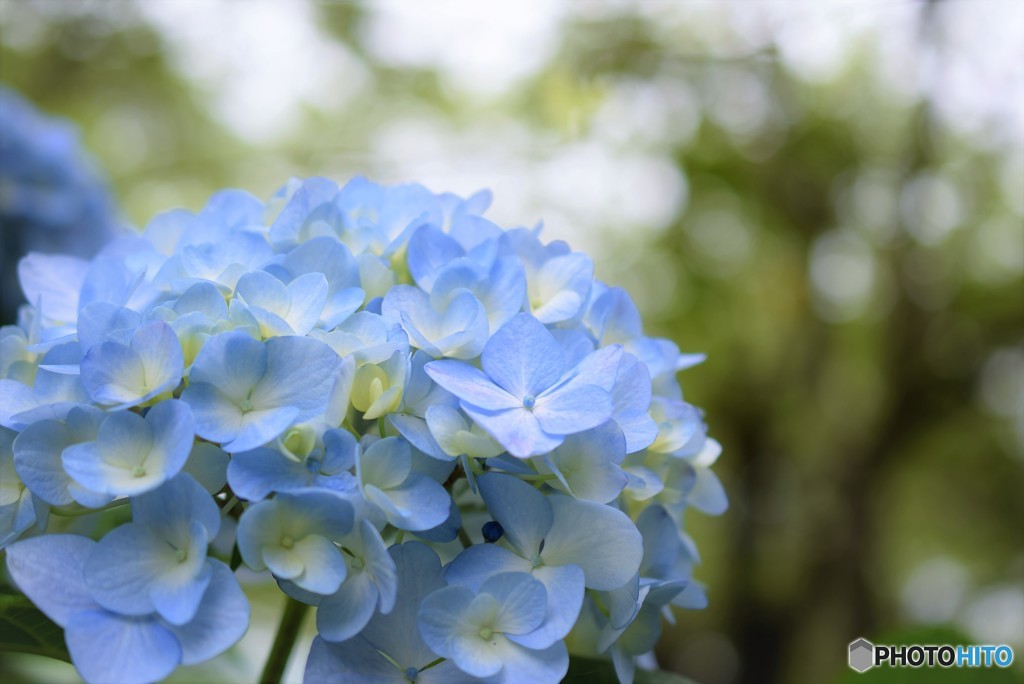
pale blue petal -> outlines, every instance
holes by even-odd
[[[220,511],[213,499],[205,489],[189,474],[183,472],[154,491],[148,492],[133,499],[131,505],[134,522],[144,524],[158,536],[167,540],[185,537],[190,534],[191,525],[195,522],[202,525],[209,540],[214,539],[218,534],[221,523]]]
[[[569,657],[565,644],[560,641],[544,649],[534,650],[519,645],[510,640],[499,642],[502,647],[498,654],[503,664],[499,677],[494,680],[494,684],[518,684],[529,681],[533,684],[556,684],[561,681],[568,671]]]
[[[215,494],[223,488],[227,481],[226,471],[230,460],[226,452],[213,444],[199,441],[194,444],[183,471],[188,473],[210,494]]]
[[[522,310],[527,292],[525,273],[522,265],[517,258],[510,256],[500,256],[495,262],[488,277],[484,283],[483,292],[476,293],[485,308],[491,325],[491,334],[495,332]]]
[[[299,411],[297,422],[304,422],[315,417],[326,408],[341,361],[338,355],[327,345],[313,338],[287,336],[274,338],[266,342],[267,356],[267,370],[252,395],[253,404],[259,408],[296,407]]]
[[[598,427],[566,438],[565,442],[550,455],[550,462],[562,475],[569,489],[568,493],[578,498],[601,503],[611,502],[621,493],[628,481],[627,475],[619,466],[625,455],[625,438],[614,422],[610,421]],[[549,469],[547,459],[537,459],[537,467],[542,473]]]
[[[336,429],[325,432],[323,436],[324,450],[323,472],[334,474],[349,470],[355,466],[358,444],[354,436],[349,431],[342,429]]]
[[[181,399],[192,408],[196,425],[196,434],[202,438],[216,442],[229,442],[236,436],[241,428],[244,415],[237,405],[214,385],[203,383],[194,383],[183,392]]]
[[[627,292],[620,287],[609,289],[594,301],[588,314],[587,321],[601,344],[623,343],[642,336],[642,321],[639,311]]]
[[[352,637],[359,633],[375,613],[379,594],[376,586],[366,572],[359,572],[349,575],[336,593],[323,599],[318,606],[316,618],[317,630],[321,637],[330,641],[343,641]]]
[[[526,572],[499,573],[489,578],[481,585],[480,593],[492,595],[499,603],[499,610],[494,619],[494,630],[513,635],[525,634],[533,631],[544,621],[548,602],[548,594],[544,585]],[[558,601],[558,597],[552,596],[551,601]]]
[[[567,636],[577,621],[583,602],[585,591],[585,582],[582,569],[576,565],[551,566],[542,565],[532,570],[533,577],[544,585],[548,598],[545,615],[542,623],[533,631],[526,634],[510,637],[517,643],[530,648],[546,648]]]
[[[607,421],[612,415],[612,404],[610,394],[598,386],[585,384],[565,387],[538,398],[533,412],[542,430],[553,435],[566,435],[581,432],[598,426]]]
[[[411,471],[412,456],[409,444],[401,438],[390,437],[376,441],[365,450],[361,455],[357,452],[357,473],[363,483],[372,484],[381,489],[389,489],[401,485],[406,479]]]
[[[439,385],[459,398],[465,404],[489,411],[522,407],[522,402],[498,386],[485,374],[472,366],[459,361],[443,360],[429,363],[425,366],[426,373]]]
[[[465,548],[445,569],[445,579],[450,584],[467,586],[474,592],[478,591],[483,582],[493,575],[508,572],[530,572],[533,568],[531,562],[500,546],[493,544],[478,544]]]
[[[516,315],[491,337],[484,350],[481,361],[484,372],[499,386],[520,400],[528,395],[539,395],[557,381],[565,370],[565,359],[563,349],[538,320],[528,314],[522,313]],[[481,405],[481,408],[499,408]]]
[[[418,285],[425,290],[430,291],[437,273],[452,261],[464,255],[465,251],[457,242],[434,225],[423,225],[414,232],[409,241],[407,251],[407,261],[410,273]]]
[[[125,345],[112,341],[108,341],[94,347],[87,352],[81,363],[81,381],[92,400],[102,405],[129,405],[140,400],[147,392],[145,388],[145,370],[141,359],[136,351]]]
[[[715,473],[707,468],[695,468],[696,480],[693,487],[687,497],[687,504],[705,513],[712,515],[720,515],[728,509],[728,499],[723,486]]]
[[[422,667],[437,658],[422,640],[417,625],[417,613],[424,597],[444,585],[440,561],[435,552],[426,545],[416,542],[407,542],[392,547],[389,552],[396,565],[398,589],[393,609],[388,613],[377,613],[362,632],[361,637],[374,647],[383,650],[405,667]]]
[[[547,565],[579,565],[583,570],[587,587],[600,590],[612,590],[622,586],[637,573],[643,556],[642,538],[631,520],[620,511],[609,506],[574,499],[561,495],[548,497],[555,517],[545,540],[545,548],[541,555]]]
[[[41,314],[52,320],[71,324],[76,321],[80,290],[90,262],[68,255],[44,254],[37,252],[31,252],[19,260],[17,268],[20,285],[27,301],[40,307]]]
[[[531,485],[513,476],[496,474],[481,475],[477,480],[481,495],[492,517],[502,526],[506,538],[525,558],[531,558],[538,553],[541,543],[549,533],[553,523],[553,509],[549,499]]]
[[[393,413],[388,415],[388,420],[403,437],[418,449],[437,459],[446,459],[450,458],[437,443],[424,419],[413,415]]]
[[[324,329],[331,330],[355,313],[364,302],[366,297],[365,291],[357,287],[349,287],[337,291],[330,295],[325,304],[320,318]]]
[[[364,519],[359,523],[359,538],[362,548],[364,567],[364,572],[372,578],[377,587],[380,594],[380,611],[385,614],[390,613],[395,605],[398,579],[395,561],[390,554],[379,532],[369,521]]]
[[[96,546],[96,542],[85,537],[65,534],[53,534],[17,541],[6,548],[7,569],[18,588],[48,617],[64,628],[75,613],[99,607],[88,591],[82,570],[89,555]]]
[[[291,580],[300,588],[323,595],[330,595],[337,591],[347,574],[347,567],[340,550],[330,541],[319,535],[314,534],[295,542],[292,551],[302,562],[303,572]]]
[[[565,440],[562,436],[549,434],[543,430],[535,413],[522,407],[497,411],[478,410],[474,407],[463,404],[463,408],[470,417],[483,428],[511,454],[519,458],[524,458],[549,452],[561,444]]]
[[[267,349],[264,344],[242,332],[226,332],[214,336],[207,341],[197,355],[190,373],[191,386],[185,391],[186,396],[197,383],[209,384],[236,404],[249,397],[251,391],[267,370]]]
[[[354,517],[353,505],[343,495],[330,490],[320,489],[306,489],[277,495],[274,500],[280,508],[281,513],[287,521],[286,528],[293,539],[299,539],[309,534],[319,534],[331,539],[340,540],[352,530]]]
[[[163,576],[176,568],[178,564],[174,548],[163,539],[153,534],[149,528],[137,523],[130,523],[114,529],[101,540],[89,557],[83,569],[89,592],[101,606],[119,614],[141,616],[151,613],[155,610],[149,590],[162,580]]]
[[[359,635],[342,643],[330,643],[319,637],[314,639],[306,662],[303,681],[307,684],[319,684],[323,682],[337,681],[341,682],[348,681],[364,684],[410,684],[404,672],[398,669],[371,644]],[[423,674],[429,674],[447,664],[440,665]],[[419,677],[417,683],[423,682],[423,678]]]
[[[430,529],[417,531],[416,536],[427,541],[442,543],[452,542],[458,535],[458,533],[462,526],[462,517],[458,506],[455,500],[449,499],[449,511],[447,519],[438,525]]]
[[[140,619],[121,616],[100,609],[78,612],[69,620],[65,632],[65,637],[72,660],[82,677],[91,684],[144,684],[160,680],[169,675],[181,661],[181,648],[176,638],[163,626],[153,619]]]
[[[184,466],[193,447],[195,434],[195,420],[189,405],[179,400],[166,400],[152,407],[146,414],[146,423],[152,427],[153,445],[145,463],[147,470],[158,467],[167,479],[179,473]]]
[[[199,573],[191,577],[179,572],[175,577],[165,577],[163,581],[150,589],[150,593],[153,605],[159,615],[173,625],[183,625],[192,620],[197,613],[211,577],[211,566],[205,561]],[[205,552],[205,536],[203,536],[202,552]]]
[[[291,406],[285,406],[263,410],[255,410],[243,414],[239,430],[230,441],[222,445],[223,449],[229,453],[234,453],[251,450],[264,445],[282,434],[293,424],[300,421],[299,409]]]
[[[623,354],[621,345],[614,345],[599,349],[588,355],[577,365],[571,384],[577,385],[584,384],[596,385],[611,393],[616,381],[616,375],[619,371]],[[650,402],[650,390],[648,389],[647,404]]]
[[[173,308],[176,313],[180,315],[196,312],[200,313],[212,321],[225,320],[228,316],[228,307],[224,297],[214,284],[206,281],[196,283],[188,288],[174,303]]]
[[[261,560],[275,577],[284,580],[295,580],[303,574],[305,568],[302,561],[294,550],[275,545],[265,545],[260,550]]]
[[[419,632],[428,647],[442,657],[452,658],[456,655],[452,644],[465,630],[463,624],[474,598],[474,592],[465,586],[448,586],[435,591],[424,599],[418,614]],[[483,673],[484,677],[500,668],[500,663],[498,667]],[[470,672],[479,676],[480,672]],[[459,662],[461,668],[463,663]]]
[[[645,577],[654,578],[666,578],[671,576],[680,554],[681,544],[679,536],[679,528],[666,509],[660,505],[654,504],[645,508],[636,521],[636,525],[643,538],[644,552],[640,569],[640,574]]]
[[[445,488],[432,479],[420,473],[411,473],[403,484],[383,491],[383,498],[374,497],[370,499],[384,510],[389,523],[400,529],[412,531],[428,530],[441,524],[448,519],[451,500]]]
[[[130,332],[142,324],[142,316],[133,310],[106,302],[94,302],[84,307],[78,316],[77,335],[82,350],[86,351],[116,335],[115,341],[127,344],[131,337]]]
[[[72,435],[64,423],[51,420],[45,420],[29,425],[14,440],[14,464],[20,479],[34,494],[50,504],[59,506],[69,504],[75,500],[68,491],[68,487],[72,480],[64,470],[61,459],[62,450],[73,442]]]
[[[288,311],[290,299],[288,290],[283,282],[265,271],[255,271],[244,274],[240,277],[235,287],[236,294],[247,306],[256,307],[281,315]]]
[[[309,486],[315,477],[303,463],[289,459],[276,450],[267,448],[261,448],[235,454],[230,460],[227,470],[228,481],[234,494],[243,499],[254,501],[262,500],[275,491],[286,491]]]
[[[298,277],[288,284],[289,306],[285,319],[295,334],[305,335],[315,326],[327,301],[328,293],[328,282],[322,273],[308,273]]]
[[[184,366],[184,362],[181,344],[171,327],[167,323],[158,320],[144,324],[133,334],[130,346],[138,355],[143,365],[144,373],[146,396],[155,396],[175,389],[181,381]]]

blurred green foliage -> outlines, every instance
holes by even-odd
[[[172,206],[196,208],[219,187],[243,187],[265,197],[289,175],[368,173],[382,180],[424,180],[441,190],[446,179],[495,179],[496,200],[523,201],[503,211],[526,223],[551,210],[553,231],[569,226],[597,256],[600,276],[633,292],[652,332],[675,338],[686,351],[707,351],[710,361],[683,376],[688,399],[706,410],[711,432],[726,448],[718,467],[733,503],[724,518],[686,520],[705,557],[698,576],[709,585],[710,608],[680,615],[657,649],[660,664],[706,684],[843,681],[1008,681],[1024,661],[1024,551],[1024,157],[1019,128],[1001,134],[995,125],[953,126],[942,79],[922,88],[912,76],[894,86],[875,50],[882,38],[870,29],[850,40],[842,66],[824,78],[787,59],[767,20],[762,31],[738,31],[736,15],[686,3],[565,5],[542,65],[499,90],[476,92],[435,63],[391,60],[370,37],[390,28],[382,4],[280,2],[277,12],[303,12],[322,40],[344,49],[348,72],[323,87],[357,95],[295,104],[291,124],[263,138],[233,128],[213,103],[220,91],[164,20],[129,3],[3,2],[0,78],[46,110],[78,121],[135,225]],[[846,669],[846,644],[860,635],[874,641],[979,640],[1001,634],[1018,652],[1013,672],[879,670],[859,677]],[[966,49],[948,38],[970,8],[951,14],[942,2],[899,7],[911,31],[897,41],[903,53],[940,63]],[[830,21],[862,20],[880,29],[893,18],[885,5],[868,3]],[[976,3],[999,20],[1010,3]],[[992,93],[995,106],[1024,92]],[[652,214],[644,198],[667,208]]]

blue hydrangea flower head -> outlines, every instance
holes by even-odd
[[[645,336],[639,309],[625,291],[596,281],[592,259],[561,242],[544,243],[538,229],[504,229],[483,216],[491,195],[436,194],[419,185],[382,186],[360,177],[340,186],[327,178],[293,179],[266,202],[240,190],[221,190],[199,211],[172,210],[155,217],[141,232],[112,241],[93,259],[30,253],[17,273],[30,302],[17,326],[0,328],[0,539],[14,583],[64,632],[71,658],[86,682],[152,682],[223,652],[246,632],[250,612],[232,567],[247,566],[245,581],[272,582],[293,602],[315,607],[318,633],[305,663],[307,681],[555,683],[565,675],[572,653],[607,658],[627,683],[639,658],[652,648],[671,610],[703,608],[707,597],[694,576],[701,559],[683,524],[688,511],[722,514],[728,501],[713,468],[721,451],[699,409],[683,401],[677,372],[701,360],[667,340]],[[46,533],[49,520],[77,516],[88,536]]]

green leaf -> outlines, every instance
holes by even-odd
[[[65,644],[63,630],[43,614],[25,596],[13,594],[0,594],[0,652],[13,652],[39,655],[71,663]]]
[[[562,681],[571,684],[618,684],[618,679],[611,661],[593,658],[571,656],[568,673]],[[693,681],[670,672],[662,671],[648,671],[637,669],[634,680],[635,684],[695,684]]]

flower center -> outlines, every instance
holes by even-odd
[[[289,536],[284,536],[280,542],[281,546],[287,549],[291,549],[294,545],[294,540]]]
[[[414,667],[410,667],[405,670],[405,674],[407,678],[410,682],[414,682],[418,676],[419,670]]]
[[[133,477],[138,478],[144,477],[146,474],[145,468],[141,465],[136,465],[132,470]]]
[[[489,627],[483,627],[479,632],[480,637],[484,640],[490,640],[493,635],[493,630]]]
[[[177,549],[175,556],[178,563],[181,563],[187,560],[188,556],[187,550],[182,548],[183,549]]]
[[[254,407],[252,402],[250,398],[246,398],[240,403],[239,407],[242,412],[248,412],[252,411]]]
[[[526,409],[531,410],[535,408],[536,402],[536,398],[533,394],[525,396],[523,400],[523,405]]]

